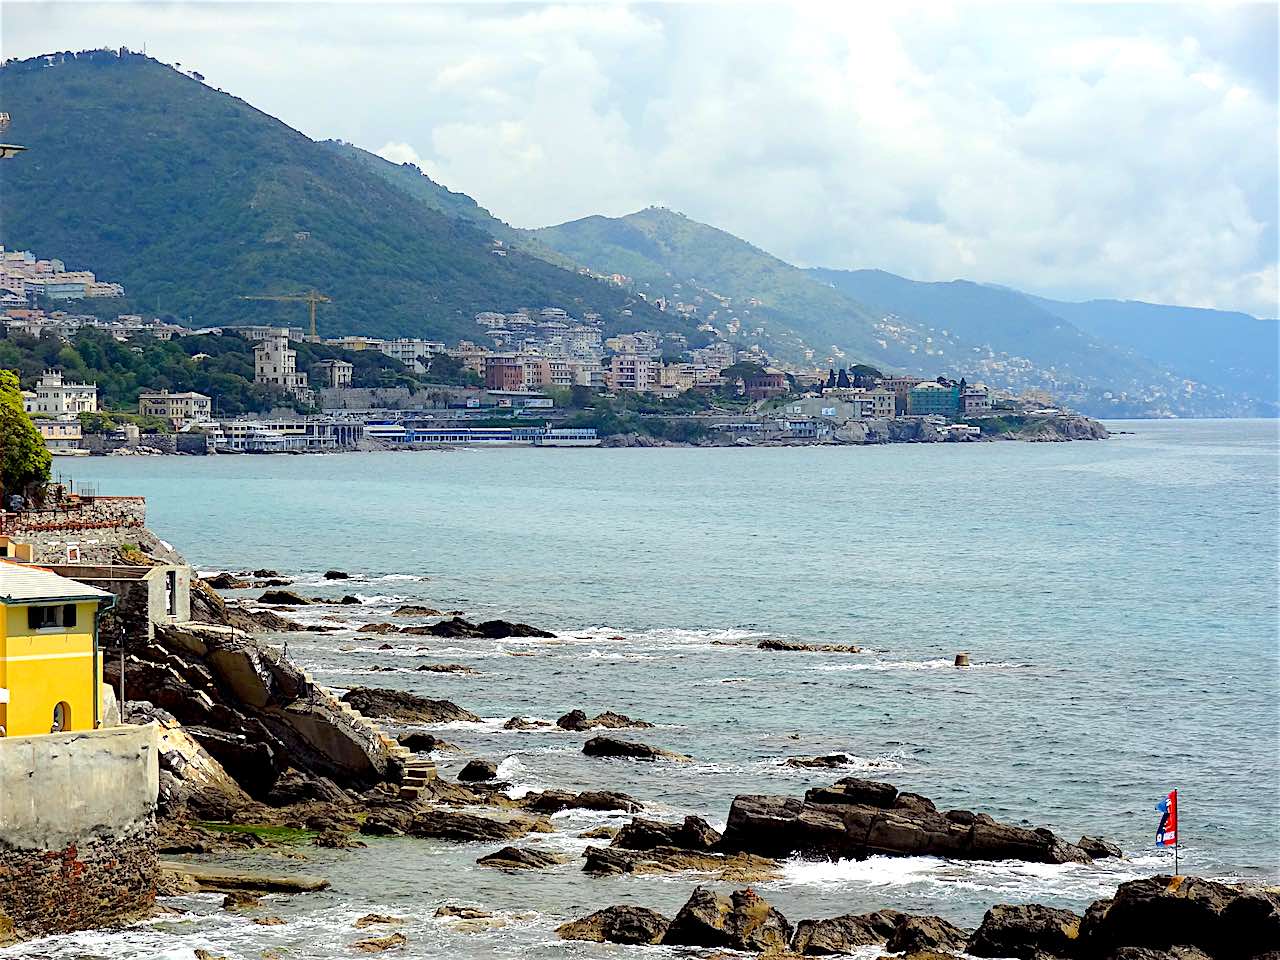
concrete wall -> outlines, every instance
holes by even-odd
[[[0,885],[0,929],[11,923],[20,938],[101,926],[140,915],[154,903],[157,867],[154,838],[158,777],[157,728],[129,726],[65,734],[0,739]]]
[[[190,620],[191,568],[185,565],[163,564],[147,567],[123,565],[48,564],[49,568],[63,576],[109,591],[117,597],[117,605],[104,616],[101,626],[100,646],[118,646],[122,642],[145,642],[153,637],[155,623],[176,623]],[[168,577],[171,572],[174,580],[173,615],[168,612]]]

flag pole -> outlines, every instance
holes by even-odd
[[[1181,826],[1178,808],[1178,792],[1176,788],[1173,792],[1174,796],[1175,826],[1175,876],[1179,876],[1179,846],[1180,842]]]

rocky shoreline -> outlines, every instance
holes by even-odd
[[[193,586],[193,624],[157,626],[154,642],[127,652],[128,722],[157,722],[163,727],[158,851],[165,857],[197,858],[283,849],[273,830],[301,831],[314,846],[341,851],[386,836],[483,846],[473,862],[482,869],[515,873],[543,871],[580,860],[582,878],[679,875],[725,884],[756,884],[779,878],[784,860],[856,860],[892,856],[1080,865],[1122,854],[1106,840],[1084,836],[1074,844],[1046,829],[1002,823],[979,811],[939,810],[930,799],[884,782],[847,777],[804,790],[803,796],[739,795],[731,802],[723,833],[695,814],[667,822],[643,801],[607,786],[611,763],[682,764],[691,758],[646,741],[654,723],[617,712],[570,709],[552,723],[518,715],[505,722],[506,730],[549,728],[588,734],[582,752],[600,767],[601,787],[587,790],[542,789],[510,795],[494,758],[471,756],[452,781],[437,773],[431,755],[450,746],[432,734],[412,732],[389,738],[380,724],[478,723],[481,717],[456,703],[383,687],[354,687],[339,696],[323,687],[260,635],[288,631],[316,631],[287,617],[288,610],[309,605],[276,571],[258,570],[213,581],[237,591],[255,583],[268,590],[257,603],[227,602],[205,581]],[[834,955],[881,944],[889,952],[1018,957],[1022,960],[1197,960],[1201,957],[1250,960],[1280,946],[1280,897],[1273,891],[1187,878],[1158,877],[1129,883],[1081,914],[1038,905],[994,905],[976,930],[964,930],[940,917],[916,917],[890,910],[791,923],[749,887],[725,896],[700,886],[673,918],[633,904],[614,906],[560,926],[563,939],[741,950],[781,957]],[[499,620],[472,622],[457,613],[407,605],[362,631],[452,638],[555,637],[539,627]],[[550,818],[567,810],[600,811],[631,818],[622,825],[574,834],[591,842],[576,858],[526,841],[562,829]],[[211,881],[189,865],[165,872],[160,894],[259,887],[263,879],[233,874]],[[840,766],[840,755],[793,758],[794,768],[819,770]],[[434,620],[420,627],[393,622],[399,617]],[[107,663],[107,682],[119,682],[118,667]],[[477,923],[486,915],[483,907],[468,907]],[[343,571],[329,571],[325,580],[348,580]],[[854,654],[857,647],[814,650]],[[301,895],[284,881],[281,893]]]

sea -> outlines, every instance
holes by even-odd
[[[950,807],[1119,843],[1126,857],[1082,866],[959,862],[923,857],[784,862],[782,876],[755,888],[793,921],[892,907],[975,926],[992,903],[1036,902],[1080,910],[1127,880],[1173,870],[1172,852],[1155,848],[1156,804],[1173,788],[1180,792],[1181,872],[1222,879],[1280,879],[1280,675],[1277,638],[1278,425],[1276,421],[1113,422],[1109,441],[770,448],[507,449],[299,456],[100,458],[58,462],[62,474],[103,494],[145,494],[152,528],[203,571],[277,568],[307,595],[357,594],[362,605],[302,607],[299,617],[345,629],[275,638],[320,681],[340,690],[359,685],[394,687],[456,702],[485,719],[427,729],[463,748],[435,756],[444,777],[474,756],[494,760],[513,795],[544,788],[624,790],[660,820],[697,814],[719,828],[738,793],[794,794],[844,775],[884,780]],[[257,911],[225,912],[214,894],[171,900],[182,911],[126,929],[49,938],[8,951],[20,958],[191,958],[197,948],[234,960],[353,957],[355,941],[393,929],[356,930],[355,919],[372,912],[402,917],[400,957],[656,957],[696,953],[559,941],[555,926],[611,904],[633,903],[673,914],[703,877],[590,877],[580,870],[587,829],[626,822],[622,814],[571,811],[554,817],[555,832],[519,841],[569,858],[550,870],[506,874],[474,863],[500,845],[370,837],[362,850],[299,848],[306,860],[259,852],[230,859],[245,868],[323,874],[333,885],[323,893],[267,898]],[[503,730],[513,715],[553,720],[571,709],[620,711],[658,726],[622,734],[691,756],[690,764],[586,759],[580,732]],[[553,640],[460,641],[354,633],[405,602],[530,623],[555,632]],[[862,646],[863,653],[766,652],[756,645],[765,638]],[[433,916],[446,902],[490,910],[492,920],[469,924]],[[787,758],[845,753],[839,770],[793,769]],[[419,673],[427,663],[462,663],[476,674]],[[353,574],[346,582],[321,579],[331,567]]]

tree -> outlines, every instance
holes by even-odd
[[[38,502],[42,500],[51,478],[51,456],[33,422],[24,411],[19,378],[14,371],[0,369],[0,501],[16,493]]]
[[[828,378],[826,382],[826,388],[830,389],[836,387],[837,383],[837,377],[834,369],[829,368]]]
[[[851,385],[846,369],[842,367],[839,371],[836,384],[837,388],[849,388]]]

